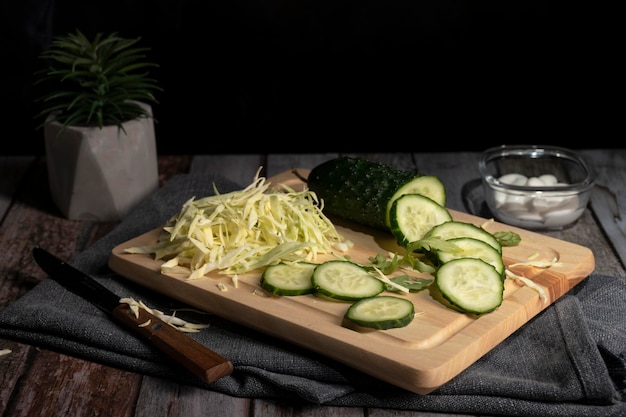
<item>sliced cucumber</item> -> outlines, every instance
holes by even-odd
[[[345,318],[359,326],[383,330],[394,328],[405,327],[413,320],[415,313],[414,306],[412,302],[406,299],[392,296],[378,296],[359,300],[350,306],[345,314]]]
[[[378,295],[384,290],[384,286],[383,282],[359,265],[350,261],[332,260],[323,263],[317,266],[313,272],[312,281],[314,289],[322,295],[332,299],[347,301],[354,301]]]
[[[438,177],[429,175],[423,175],[410,181],[396,191],[387,204],[387,225],[391,227],[390,214],[392,203],[404,194],[420,194],[431,199],[441,206],[446,206],[446,194],[444,185]]]
[[[440,266],[435,275],[435,283],[443,297],[454,306],[465,312],[479,314],[491,312],[501,305],[503,300],[504,284],[500,274],[491,265],[480,259],[474,258],[458,258],[450,261]]]
[[[283,296],[293,296],[313,293],[314,289],[312,281],[312,276],[317,264],[305,262],[297,263],[281,263],[267,267],[262,275],[260,284],[262,288],[271,293]]]
[[[421,239],[435,226],[443,223],[452,221],[452,217],[448,210],[431,199],[420,194],[404,194],[394,201],[391,207],[390,215],[391,227],[391,231],[400,246],[406,247],[409,243],[417,241]]]
[[[436,252],[437,258],[441,265],[454,259],[465,258],[477,258],[482,260],[493,266],[503,279],[504,275],[505,266],[501,255],[495,248],[484,241],[473,238],[465,237],[449,239],[447,240],[461,249],[461,252],[449,252],[440,250]]]
[[[426,235],[426,237],[431,237],[435,236],[445,240],[462,237],[469,237],[484,241],[496,249],[502,255],[502,247],[498,240],[491,234],[485,230],[471,223],[456,221],[452,221],[450,222],[442,223],[432,228]]]

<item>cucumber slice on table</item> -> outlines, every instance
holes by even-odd
[[[401,196],[393,202],[390,213],[391,227],[391,231],[400,246],[406,246],[410,243],[421,239],[435,226],[443,223],[452,221],[452,217],[448,210],[431,199],[420,194],[406,194]]]
[[[312,281],[313,272],[318,264],[304,262],[298,263],[281,263],[267,267],[262,275],[260,284],[262,288],[271,293],[283,296],[293,296],[313,293],[314,289]]]
[[[415,313],[414,306],[412,302],[406,299],[392,296],[378,296],[360,300],[351,305],[345,314],[345,318],[359,326],[383,330],[394,328],[405,327],[413,320]]]
[[[337,260],[322,263],[316,267],[313,273],[312,280],[314,289],[322,295],[332,299],[347,301],[355,301],[364,298],[376,296],[384,290],[384,284],[367,270],[358,264],[349,261]]]
[[[440,264],[448,262],[454,259],[465,258],[478,258],[492,265],[504,280],[505,274],[505,266],[501,255],[495,248],[484,241],[473,238],[465,237],[458,238],[448,239],[449,242],[459,247],[460,251],[458,252],[450,252],[439,250],[436,252],[436,256]]]
[[[498,240],[490,233],[483,229],[471,223],[456,221],[443,223],[432,228],[432,230],[427,233],[425,237],[439,237],[445,240],[462,237],[469,237],[484,241],[496,249],[502,255],[502,247]]]
[[[450,261],[439,267],[435,275],[435,283],[443,297],[454,306],[465,312],[479,314],[491,312],[501,305],[503,300],[504,284],[501,275],[491,265],[480,259],[474,258],[458,258]]]
[[[404,194],[418,192],[445,206],[446,202],[446,192],[443,184],[437,177],[424,175],[416,172],[396,169],[390,166],[358,158],[346,157],[338,157],[330,160],[316,166],[310,171],[307,181],[308,188],[316,194],[319,199],[323,200],[325,213],[378,229],[389,231],[390,220],[388,211],[395,199]]]

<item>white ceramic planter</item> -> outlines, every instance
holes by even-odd
[[[44,132],[50,191],[54,202],[65,217],[72,220],[115,221],[121,220],[131,209],[158,188],[158,169],[154,122],[152,118],[140,118],[124,123],[125,133],[116,126],[107,126],[103,128],[69,127],[58,136],[61,125],[55,122],[46,125]],[[151,107],[143,103],[139,104],[145,106],[151,113]]]

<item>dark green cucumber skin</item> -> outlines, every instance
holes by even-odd
[[[399,188],[410,181],[423,175],[415,172],[396,169],[384,164],[351,157],[338,157],[318,165],[311,170],[307,180],[308,188],[323,200],[324,206],[323,210],[326,214],[351,221],[378,229],[389,231],[389,227],[386,223],[386,211],[388,202]]]
[[[395,328],[405,327],[413,321],[415,314],[414,306],[410,313],[410,314],[400,319],[395,319],[383,320],[375,322],[360,320],[353,316],[352,311],[357,303],[354,303],[348,310],[345,315],[346,319],[362,327],[372,328],[379,330],[386,330],[390,329]]]

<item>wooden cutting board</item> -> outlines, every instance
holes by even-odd
[[[486,225],[487,231],[511,230],[518,233],[522,240],[518,246],[502,248],[505,265],[530,260],[558,260],[559,264],[546,269],[525,266],[510,269],[531,279],[544,289],[547,299],[540,299],[538,291],[510,279],[506,280],[504,300],[499,309],[476,318],[445,307],[428,289],[406,296],[414,302],[417,315],[407,327],[382,331],[355,331],[342,326],[343,315],[350,304],[322,299],[312,295],[281,297],[268,294],[259,288],[260,272],[239,276],[238,287],[234,286],[230,277],[212,273],[204,279],[187,280],[182,276],[160,274],[161,261],[154,261],[151,255],[125,254],[125,248],[156,243],[160,229],[150,231],[115,247],[109,258],[110,268],[130,280],[198,308],[327,356],[387,382],[419,394],[426,394],[441,386],[460,373],[590,274],[595,268],[593,253],[588,248],[497,222]],[[391,234],[335,220],[338,231],[355,244],[349,255],[357,262],[367,263],[370,256],[390,251],[402,253]],[[269,179],[274,184],[285,183],[294,188],[302,188],[303,184],[289,171]],[[454,220],[483,225],[486,219],[451,210]],[[223,283],[228,291],[219,290],[217,283]],[[308,170],[298,170],[306,175]]]

